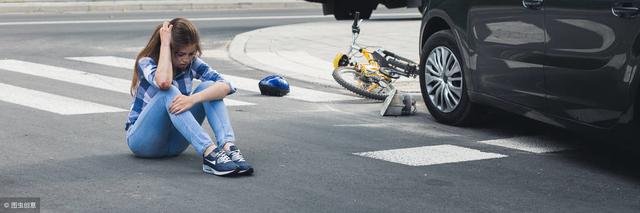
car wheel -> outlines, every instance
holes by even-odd
[[[350,12],[348,8],[338,8],[337,5],[333,12],[336,20],[346,20],[353,19],[353,16],[350,17]]]
[[[458,44],[450,30],[442,30],[430,36],[423,47],[423,55],[421,57],[420,85],[423,98],[430,114],[439,122],[450,125],[455,125],[460,126],[470,124],[474,117],[477,106],[469,100],[465,78],[464,59],[459,52]]]
[[[374,9],[366,6],[362,6],[362,7],[357,10],[360,12],[360,18],[362,19],[366,19],[367,21],[371,17],[373,10]]]
[[[334,7],[334,16],[336,20],[354,20],[354,11],[360,11],[360,19],[369,19],[372,13],[373,9],[372,5],[368,5],[363,2],[357,3],[359,2],[343,1],[336,1]]]

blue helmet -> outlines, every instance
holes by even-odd
[[[259,88],[261,92],[262,95],[275,96],[283,96],[289,93],[290,89],[289,87],[289,83],[284,79],[284,77],[277,75],[270,75],[260,80],[259,84]]]

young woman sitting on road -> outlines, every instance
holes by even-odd
[[[203,156],[203,172],[218,175],[251,174],[254,170],[244,159],[234,142],[235,138],[223,98],[237,90],[217,72],[199,58],[201,51],[198,31],[189,20],[182,18],[175,18],[156,27],[147,45],[137,56],[131,87],[133,99],[131,108],[125,128],[127,132],[126,136],[129,148],[137,157],[152,158],[177,156],[191,144],[199,154]],[[215,144],[201,126],[205,116],[214,132],[216,142]],[[201,80],[201,84],[192,91],[193,78]]]

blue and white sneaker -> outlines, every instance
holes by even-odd
[[[228,156],[233,162],[239,166],[239,169],[238,174],[243,175],[248,175],[252,174],[254,170],[250,164],[246,162],[246,161],[238,148],[233,144],[232,143],[229,147],[229,151],[226,152]]]
[[[220,176],[233,175],[237,174],[239,170],[239,166],[230,159],[226,154],[221,147],[217,147],[213,152],[203,158],[203,172]]]

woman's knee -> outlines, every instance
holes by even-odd
[[[174,98],[175,97],[181,94],[180,90],[175,86],[172,85],[169,89],[165,90],[160,90],[154,95],[160,99],[164,100],[164,103],[167,104],[171,103],[171,102]]]
[[[156,95],[165,96],[175,96],[182,93],[180,91],[176,86],[172,85],[169,89],[163,90],[159,90]]]

